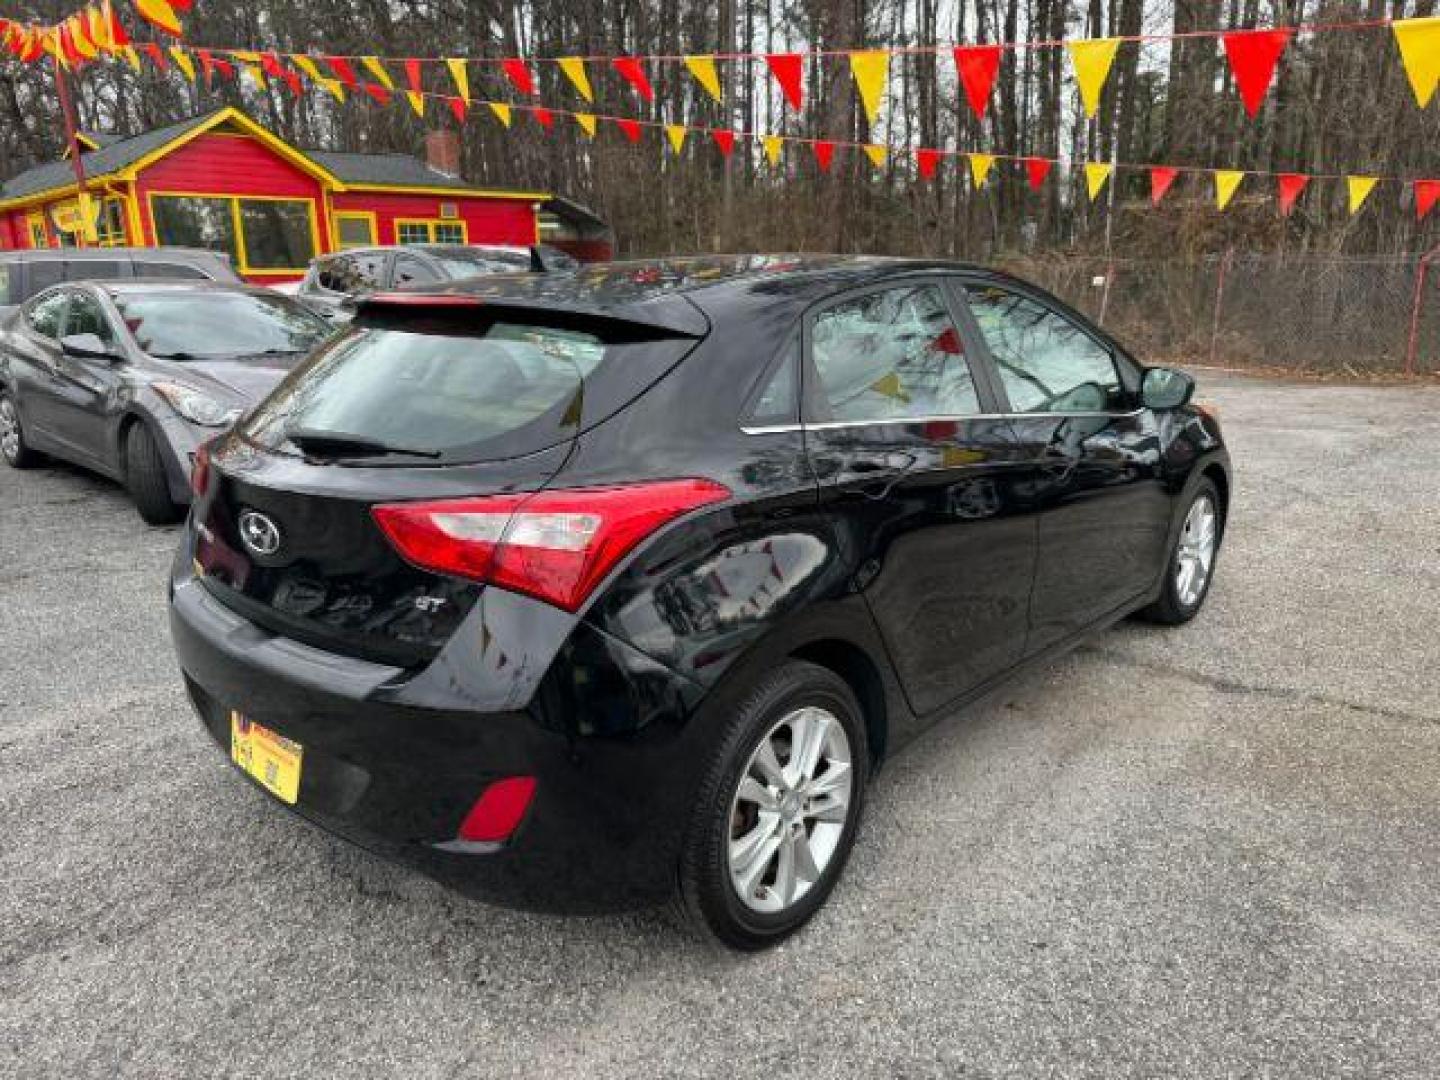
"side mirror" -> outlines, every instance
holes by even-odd
[[[1171,410],[1180,408],[1189,403],[1194,394],[1196,387],[1194,379],[1186,373],[1172,369],[1156,367],[1146,370],[1142,383],[1141,394],[1143,407],[1154,410]]]
[[[114,349],[106,345],[98,335],[91,332],[63,337],[60,342],[63,355],[81,359],[95,359],[111,361],[119,359]]]

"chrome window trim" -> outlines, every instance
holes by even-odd
[[[941,422],[953,422],[1002,419],[1006,420],[1062,418],[1094,418],[1127,419],[1141,415],[1146,410],[1141,407],[1128,412],[1118,413],[1105,411],[1063,412],[1019,412],[939,415],[873,419],[766,425],[742,425],[740,429],[746,435],[786,433],[809,430],[817,431],[879,426],[908,425]]]

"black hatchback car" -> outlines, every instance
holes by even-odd
[[[1134,612],[1171,626],[1192,618],[1208,594],[1229,504],[1230,468],[1219,427],[1183,373],[1142,366],[1086,320],[1020,280],[952,263],[772,255],[613,265],[561,276],[478,279],[440,292],[374,297],[349,332],[321,351],[199,459],[193,513],[173,574],[170,622],[190,696],[213,737],[243,771],[303,816],[478,896],[535,909],[594,911],[680,898],[694,917],[732,947],[757,949],[790,934],[826,900],[855,840],[867,781],[886,754],[1001,679]]]

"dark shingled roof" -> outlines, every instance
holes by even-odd
[[[87,176],[101,176],[123,169],[203,123],[213,115],[216,110],[129,138],[120,139],[81,156]],[[0,199],[11,199],[72,185],[74,181],[72,165],[67,159],[31,168],[0,186]]]
[[[338,152],[305,149],[300,151],[344,184],[365,184],[462,189],[470,187],[465,182],[434,169],[416,157],[395,153],[373,154]]]

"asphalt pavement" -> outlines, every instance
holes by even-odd
[[[405,1077],[1431,1077],[1440,1072],[1440,390],[1279,384],[1201,372],[1203,393],[1219,403],[1238,469],[1231,528],[1207,611],[1178,632],[1127,623],[941,725],[887,764],[872,789],[863,836],[829,907],[797,938],[769,954],[737,958],[690,936],[663,913],[577,920],[480,907],[333,839],[285,813],[233,772],[191,715],[168,644],[163,587],[177,532],[145,528],[117,486],[66,467],[0,472],[0,1077]]]

